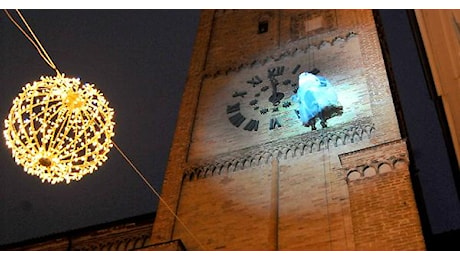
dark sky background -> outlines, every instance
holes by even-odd
[[[115,111],[115,141],[157,191],[160,191],[174,130],[182,92],[186,79],[199,18],[200,10],[37,10],[27,9],[21,11],[60,71],[70,77],[79,77],[82,82],[94,83],[108,100]],[[109,159],[96,171],[77,182],[55,184],[42,183],[38,177],[27,175],[20,166],[16,165],[10,151],[6,146],[2,133],[0,145],[0,245],[3,245],[155,212],[158,199],[143,181],[132,169],[114,147],[108,155]],[[0,107],[1,129],[14,99],[25,84],[39,79],[41,75],[55,76],[55,72],[43,61],[34,47],[12,23],[3,11],[0,15]]]

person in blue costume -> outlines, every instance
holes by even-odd
[[[309,72],[303,72],[299,77],[298,89],[295,95],[292,96],[292,100],[297,103],[299,107],[297,111],[302,124],[307,127],[312,127],[312,130],[316,130],[316,123],[319,118],[320,123],[323,128],[327,127],[327,120],[335,116],[341,115],[343,112],[343,108],[339,103],[336,91],[327,79]]]

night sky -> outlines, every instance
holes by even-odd
[[[83,82],[94,83],[107,99],[115,112],[115,141],[157,191],[161,192],[161,186],[174,131],[180,100],[186,79],[199,17],[200,10],[38,10],[26,9],[21,12],[60,71],[70,77],[78,77]],[[20,166],[16,165],[10,151],[6,146],[2,135],[0,145],[0,245],[12,243],[110,222],[154,212],[158,201],[156,196],[134,171],[114,147],[108,155],[109,159],[96,171],[77,182],[55,184],[43,183],[38,177],[27,175]],[[10,21],[2,10],[0,17],[0,115],[2,126],[14,99],[26,83],[36,81],[43,75],[56,76],[55,72],[45,63],[31,43],[26,38]],[[14,10],[9,11],[18,18]]]

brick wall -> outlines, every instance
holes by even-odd
[[[270,201],[270,175],[271,169],[270,164],[265,164],[259,167],[202,178],[195,179],[191,181],[184,180],[178,210],[178,215],[184,222],[190,231],[189,233],[178,221],[175,225],[174,237],[182,240],[186,248],[190,250],[263,250],[272,249],[269,237],[271,208]]]
[[[425,246],[416,204],[412,188],[408,166],[407,150],[404,142],[398,141],[342,155],[341,159],[344,166],[344,172],[349,173],[347,178],[353,224],[353,228],[356,250],[424,250]]]
[[[413,193],[408,172],[405,168],[404,170],[396,170],[371,178],[359,180],[352,183],[349,188],[351,204],[351,210],[353,217],[353,226],[356,250],[422,250],[426,249],[420,227],[420,222],[414,202]]]
[[[163,186],[162,195],[169,207],[160,204],[154,225],[151,244],[180,239],[189,250],[424,250],[424,245],[407,167],[407,149],[401,139],[390,89],[371,10],[204,10],[202,16],[200,26]],[[283,60],[288,67],[298,59],[311,58],[321,67],[348,102],[346,116],[334,118],[329,128],[317,130],[267,131],[261,125],[259,133],[246,133],[230,125],[224,109],[231,96],[226,85],[252,75],[272,62]],[[268,22],[268,32],[257,34],[260,21]],[[392,160],[402,156],[406,167],[398,168],[401,162]]]

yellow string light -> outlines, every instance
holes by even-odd
[[[12,155],[18,165],[22,165],[28,174],[39,176],[42,182],[48,181],[53,184],[65,181],[79,180],[87,174],[91,173],[105,162],[110,148],[114,146],[159,199],[194,239],[204,249],[202,244],[153,187],[120,148],[111,139],[114,135],[114,112],[105,98],[93,85],[87,83],[82,86],[78,78],[66,78],[57,68],[19,10],[15,10],[30,34],[26,32],[7,10],[3,10],[9,18],[34,46],[47,64],[58,73],[56,77],[44,76],[32,84],[28,83],[14,100],[5,124],[4,136],[8,147],[12,150]]]
[[[107,154],[113,145],[111,139],[114,135],[114,112],[101,92],[96,89],[93,84],[81,84],[79,79],[66,77],[62,74],[55,77],[45,76],[32,84],[28,83],[14,100],[5,124],[4,136],[8,147],[12,150],[12,154],[17,164],[23,166],[27,174],[39,176],[42,182],[48,181],[53,184],[64,181],[68,183],[73,180],[79,180],[85,175],[93,172],[107,160]]]
[[[113,145],[111,139],[114,135],[114,112],[100,91],[95,88],[93,84],[81,84],[78,78],[68,78],[61,74],[19,10],[15,11],[26,28],[22,27],[7,10],[4,10],[7,16],[34,46],[47,64],[56,71],[57,77],[43,76],[32,84],[28,83],[14,100],[5,124],[4,136],[17,164],[23,166],[26,173],[39,176],[42,182],[48,181],[53,184],[65,181],[67,183],[73,180],[79,180],[85,175],[93,172],[107,160],[107,154]]]

